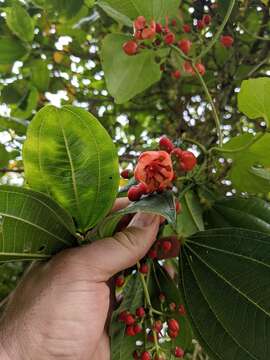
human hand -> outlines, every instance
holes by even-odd
[[[106,325],[110,304],[110,290],[108,284],[109,279],[120,271],[132,266],[144,256],[155,241],[159,228],[160,216],[140,213],[135,215],[128,227],[123,231],[118,233],[113,237],[100,240],[86,246],[66,250],[60,253],[46,263],[37,263],[33,264],[15,291],[11,298],[1,322],[0,333],[1,346],[0,355],[1,360],[62,360],[110,360],[109,339],[106,333]],[[120,208],[127,204],[125,199],[121,199],[116,204],[116,208]]]

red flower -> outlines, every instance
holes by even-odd
[[[171,185],[171,182],[174,176],[172,161],[170,156],[167,152],[163,151],[149,151],[142,153],[140,157],[134,173],[135,178],[138,182],[142,183],[146,186],[149,193],[152,192],[165,189]]]

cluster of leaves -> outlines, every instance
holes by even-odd
[[[0,242],[0,261],[4,263],[12,261],[47,259],[62,249],[113,234],[123,216],[141,210],[158,213],[164,216],[168,222],[160,229],[159,237],[177,236],[182,246],[178,261],[170,260],[161,263],[148,259],[151,270],[146,277],[147,295],[138,271],[128,270],[125,285],[122,290],[123,300],[113,315],[111,328],[113,360],[130,359],[137,339],[124,337],[125,325],[117,321],[120,312],[128,307],[130,311],[145,305],[162,310],[155,300],[162,289],[169,302],[184,303],[189,317],[181,320],[182,330],[175,343],[169,340],[163,347],[169,351],[174,344],[187,350],[186,359],[192,349],[191,340],[194,335],[213,359],[265,359],[269,357],[269,242],[270,206],[267,199],[270,189],[270,141],[269,137],[270,105],[270,80],[266,76],[269,69],[269,44],[270,16],[267,1],[202,1],[152,0],[140,1],[42,0],[25,1],[5,0],[0,2],[0,99],[1,103],[0,128],[7,141],[0,148],[0,164],[3,183],[13,180],[12,174],[17,173],[26,181],[27,187],[0,186],[0,213],[3,218]],[[148,197],[113,215],[107,215],[117,195],[119,182],[118,150],[121,168],[135,162],[137,154],[146,149],[156,149],[156,138],[164,133],[175,140],[175,145],[185,148],[192,146],[198,155],[198,165],[193,172],[178,179],[176,195],[182,203],[182,213],[176,216],[173,192]],[[122,51],[122,44],[132,36],[132,22],[140,15],[163,23],[167,17],[175,20],[180,38],[183,24],[189,23],[193,31],[187,36],[193,43],[193,49],[188,60],[193,64],[198,58],[207,64],[205,76],[183,76],[178,82],[170,76],[171,70],[182,66],[186,58],[175,48],[156,50],[147,48],[132,58]],[[9,263],[4,268],[1,294],[5,296],[22,271],[22,265],[10,267]],[[206,10],[212,17],[211,27],[199,32],[195,23],[202,18]],[[234,36],[235,46],[229,49],[223,48],[218,39],[223,32]],[[60,109],[45,105],[56,96],[64,106]],[[170,278],[164,270],[169,265],[173,270],[175,278]],[[5,287],[6,276],[11,276],[11,282]],[[151,303],[145,304],[145,295],[150,296]],[[120,196],[130,187],[127,183]],[[165,64],[165,71],[161,71],[160,64]]]

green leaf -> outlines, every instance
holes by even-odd
[[[183,210],[177,216],[177,234],[185,238],[199,231],[204,231],[204,224],[202,216],[202,208],[199,199],[195,193],[191,190],[187,191],[180,199],[181,206]]]
[[[270,134],[265,134],[263,137],[252,145],[247,150],[231,153],[223,153],[224,157],[232,159],[233,163],[229,172],[229,178],[232,182],[235,189],[242,192],[259,193],[263,192],[266,193],[270,191],[270,186],[269,181],[254,174],[251,170],[252,167],[259,165],[267,168],[270,167],[270,159],[269,155],[270,151]],[[254,136],[250,134],[245,134],[231,139],[224,147],[224,149],[234,150],[240,148],[254,139]],[[257,133],[256,137],[260,137],[260,133]]]
[[[12,64],[16,61],[21,59],[26,55],[28,51],[24,44],[18,40],[15,39],[7,36],[0,36],[0,65]]]
[[[124,288],[123,293],[123,300],[120,306],[113,314],[110,326],[111,348],[111,360],[126,360],[132,358],[132,354],[136,346],[135,345],[137,340],[143,340],[141,333],[135,337],[129,337],[125,336],[125,324],[118,321],[119,314],[123,311],[127,310],[134,314],[138,307],[144,306],[144,294],[142,284],[140,279],[140,275],[137,273],[132,275],[127,279],[126,278],[127,283]]]
[[[40,111],[31,122],[27,134],[27,139],[24,146],[23,153],[26,179],[32,188],[49,194],[59,202],[76,220],[79,230],[84,231],[96,225],[110,210],[116,197],[119,181],[119,174],[117,156],[114,144],[108,134],[95,117],[82,109],[71,106],[64,106],[61,110],[51,106],[47,106]]]
[[[157,21],[165,21],[165,16],[171,17],[178,13],[179,9],[179,0],[150,0],[146,1],[138,0],[127,1],[119,0],[107,0],[103,1],[100,1],[104,4],[105,3],[119,13],[124,15],[133,20],[142,14],[148,20],[154,19]],[[101,2],[98,0],[98,4]]]
[[[29,86],[26,80],[18,80],[14,82],[3,87],[1,94],[2,101],[7,104],[14,104],[18,103],[23,100],[22,99],[26,97],[29,91]]]
[[[100,238],[111,236],[115,230],[116,226],[124,215],[140,212],[162,215],[171,224],[175,225],[176,219],[175,203],[175,199],[173,193],[169,191],[159,194],[151,195],[144,198],[139,201],[131,203],[129,206],[119,211],[113,213],[102,222],[98,228],[98,233]]]
[[[33,87],[29,92],[27,96],[23,101],[23,102],[19,104],[19,107],[14,108],[11,112],[11,117],[16,118],[23,119],[27,119],[32,116],[33,112],[36,108],[38,104],[39,96],[37,89]]]
[[[98,3],[97,3],[108,15],[116,21],[130,27],[134,26],[133,25],[133,23],[131,19],[118,11],[113,7],[105,1],[98,1]]]
[[[250,170],[251,173],[259,177],[260,178],[261,178],[268,181],[268,183],[270,180],[270,169],[266,169],[257,167],[252,167]],[[270,187],[270,183],[269,183],[269,187]]]
[[[10,129],[14,130],[19,136],[25,135],[27,128],[28,124],[26,121],[12,117],[6,117],[0,116],[0,131],[4,131]]]
[[[269,303],[270,293],[270,235],[245,229],[228,228],[226,229],[210,230],[196,234],[187,241],[182,249],[180,258],[181,276],[180,286],[182,290],[186,306],[196,338],[213,359],[264,360],[270,358],[270,349],[269,345],[270,307]]]
[[[33,40],[34,36],[34,24],[32,19],[28,13],[24,8],[23,6],[16,2],[14,2],[11,7],[7,8],[6,11],[6,21],[8,26],[12,32],[22,40],[27,42],[31,42]]]
[[[240,92],[238,96],[238,104],[239,110],[251,119],[255,119],[262,118],[269,124],[270,118],[270,78],[264,77],[262,78],[252,79],[243,81]]]
[[[75,231],[73,223],[71,218],[62,208],[46,195],[22,188],[6,186],[0,186],[0,214],[4,216],[3,227],[3,236],[0,241],[0,261],[7,261],[23,259],[45,259],[63,249],[71,246],[76,245]]]
[[[1,144],[0,145],[0,168],[4,168],[7,167],[7,166],[9,162],[9,152],[7,152],[5,145]]]
[[[50,72],[47,65],[47,62],[41,59],[39,59],[32,62],[31,65],[32,82],[35,87],[40,91],[43,92],[47,91],[49,87],[50,77]]]
[[[258,231],[263,232],[270,234],[270,204],[263,200],[255,197],[247,198],[238,197],[234,198],[225,198],[217,201],[213,204],[212,208],[207,211],[205,215],[205,219],[210,227],[236,227],[245,228]]]
[[[111,94],[115,99],[116,103],[124,103],[131,99],[138,94],[142,92],[152,85],[160,80],[161,76],[160,65],[155,60],[158,53],[152,50],[144,50],[140,53],[134,56],[129,56],[125,54],[122,48],[123,44],[130,39],[130,37],[122,34],[110,34],[105,37],[102,45],[101,56],[102,64],[108,89]]]

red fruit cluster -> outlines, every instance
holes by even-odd
[[[229,48],[232,47],[234,42],[234,38],[232,36],[228,35],[224,35],[220,38],[220,42],[225,48]]]
[[[142,332],[142,327],[138,321],[137,323],[135,316],[131,314],[127,311],[122,311],[124,312],[121,312],[118,319],[126,325],[126,329],[125,334],[132,337],[135,336],[141,332]],[[138,319],[137,320],[139,320],[144,316],[139,316],[137,315],[137,311],[142,315],[142,310],[144,310],[142,307],[141,309],[137,309],[136,314]]]
[[[185,171],[183,172],[188,172],[193,170],[197,163],[197,159],[193,153],[189,151],[185,151],[180,149],[181,148],[177,148],[173,150],[171,154],[175,156],[178,162],[180,170]]]
[[[197,28],[198,30],[202,30],[206,27],[210,25],[212,21],[212,19],[211,15],[207,14],[205,14],[202,19],[197,20]]]

